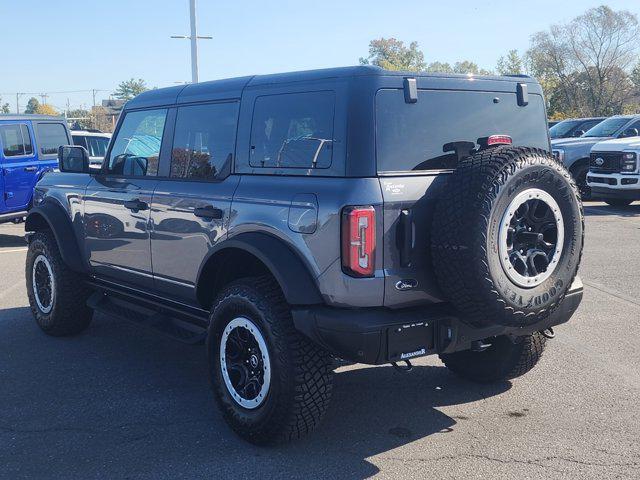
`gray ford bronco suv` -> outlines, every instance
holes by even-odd
[[[46,175],[37,185],[33,207],[26,221],[29,244],[26,267],[29,301],[38,325],[50,336],[75,335],[88,328],[94,312],[103,312],[148,326],[185,342],[206,343],[213,394],[227,422],[241,437],[258,444],[292,440],[314,429],[328,408],[335,359],[368,364],[391,364],[406,371],[415,357],[437,354],[452,372],[482,383],[521,376],[537,363],[554,326],[567,321],[581,302],[583,287],[576,276],[583,246],[583,214],[578,191],[568,172],[551,154],[541,87],[529,77],[476,77],[395,72],[364,66],[230,79],[148,91],[131,100],[124,109],[100,170],[90,169],[87,151],[78,145],[59,148],[60,172]]]

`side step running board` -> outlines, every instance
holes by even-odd
[[[21,219],[27,216],[29,212],[27,211],[21,211],[19,212],[14,212],[0,215],[0,223],[3,222],[7,222],[12,220]]]
[[[195,344],[203,342],[207,334],[206,328],[194,324],[171,316],[167,313],[142,306],[113,295],[108,295],[102,292],[95,292],[87,301],[88,306],[95,311],[153,329],[173,339],[189,344]]]

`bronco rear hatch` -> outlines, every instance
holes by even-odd
[[[377,166],[384,202],[383,230],[384,234],[383,252],[385,275],[385,305],[393,307],[440,301],[440,295],[432,270],[429,252],[430,244],[430,226],[435,203],[446,186],[447,174],[454,170],[460,159],[486,146],[487,138],[496,135],[506,135],[514,145],[535,147],[550,150],[543,96],[529,93],[526,103],[521,100],[515,81],[513,93],[481,91],[433,90],[419,89],[414,99],[402,89],[380,89],[376,96],[376,146]]]

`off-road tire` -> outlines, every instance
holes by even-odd
[[[311,342],[294,328],[289,307],[284,298],[279,286],[272,277],[264,276],[243,279],[233,282],[222,291],[214,303],[207,341],[210,377],[216,401],[226,421],[237,434],[249,442],[260,445],[282,443],[297,439],[310,432],[317,426],[328,408],[332,391],[333,360],[329,354]],[[249,410],[236,403],[225,384],[222,374],[220,356],[220,345],[223,331],[230,321],[239,317],[247,318],[259,328],[267,346],[271,367],[271,383],[265,399],[257,409]]]
[[[468,380],[481,383],[488,383],[509,380],[523,375],[531,370],[541,359],[546,343],[546,339],[539,331],[531,335],[518,337],[513,340],[506,336],[500,336],[485,341],[491,345],[488,349],[481,352],[476,352],[469,350],[440,355],[441,361],[454,373]]]
[[[591,187],[588,186],[587,181],[587,176],[589,169],[589,164],[581,164],[575,168],[573,175],[581,197],[581,201],[592,200],[592,192]]]
[[[445,185],[443,194],[436,206],[431,231],[431,250],[433,265],[438,283],[445,296],[461,312],[461,320],[473,326],[528,326],[547,318],[563,300],[577,273],[583,248],[584,216],[576,185],[567,169],[545,150],[511,146],[488,149],[462,160]],[[498,250],[500,225],[511,201],[520,193],[530,189],[539,189],[549,194],[557,203],[563,218],[564,243],[555,267],[550,276],[540,284],[529,288],[515,284],[503,268]]]
[[[626,207],[633,203],[633,200],[621,199],[609,199],[604,202],[611,206],[616,207]]]
[[[30,238],[26,261],[26,268],[25,272],[27,292],[31,309],[38,326],[48,335],[59,337],[77,335],[86,329],[92,321],[93,312],[87,305],[87,301],[92,292],[82,275],[70,270],[62,259],[56,240],[52,233],[48,231],[34,233]],[[39,255],[45,256],[51,267],[54,279],[54,291],[51,312],[44,313],[37,303],[34,295],[33,281],[33,266],[36,259]]]

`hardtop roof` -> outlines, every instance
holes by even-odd
[[[34,114],[0,114],[0,121],[10,121],[33,120],[54,120],[58,121],[65,120],[65,117],[61,116],[48,115]]]
[[[403,77],[430,77],[440,79],[479,79],[515,83],[538,83],[535,79],[525,75],[495,76],[399,71],[392,71],[369,65],[341,67],[292,72],[249,76],[201,82],[196,84],[192,84],[149,90],[140,94],[125,104],[125,109],[145,108],[158,106],[188,103],[200,101],[211,101],[234,98],[241,98],[243,90],[247,87],[335,79],[342,79],[368,76]]]

